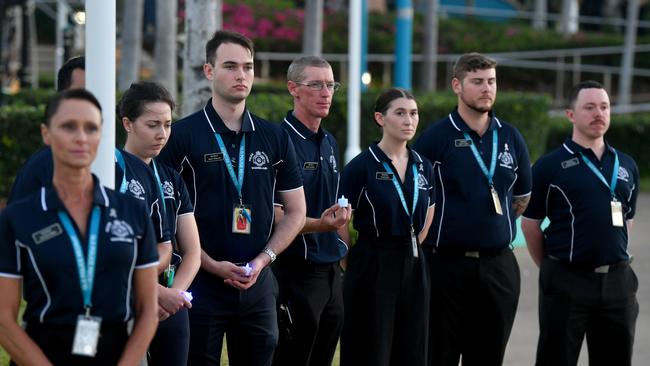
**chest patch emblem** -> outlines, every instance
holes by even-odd
[[[424,176],[422,173],[418,173],[418,188],[421,190],[427,190],[429,185],[428,181]]]
[[[456,139],[454,142],[455,147],[468,147],[472,145],[473,143],[473,141],[472,140],[460,139]]]
[[[334,172],[336,173],[337,172],[337,168],[336,157],[335,159],[334,155],[330,155],[329,159],[330,165],[331,165]]]
[[[165,198],[174,198],[174,188],[171,182],[167,181],[166,180],[163,184],[163,190]]]
[[[504,168],[513,169],[514,160],[511,154],[510,155],[508,144],[504,144],[504,151],[498,154],[499,165]]]
[[[133,179],[129,182],[128,187],[128,189],[131,194],[135,197],[139,199],[144,200],[143,196],[145,192],[143,187],[141,183],[138,181],[134,179]]]
[[[40,244],[62,234],[63,231],[59,223],[55,223],[33,233],[32,238],[35,244]]]
[[[393,174],[392,173],[384,172],[376,172],[376,179],[379,180],[392,180],[393,176]]]
[[[260,151],[256,151],[256,152],[251,154],[248,159],[251,164],[252,164],[251,169],[256,170],[267,170],[270,162],[270,160],[265,152]]]
[[[563,169],[567,169],[578,165],[580,164],[579,159],[576,157],[574,157],[574,158],[560,162]]]
[[[220,153],[215,153],[205,154],[204,157],[204,162],[208,163],[212,162],[223,161],[223,154],[219,152]]]
[[[622,167],[619,167],[617,175],[617,179],[622,180],[626,182],[629,182],[629,173],[626,168]]]
[[[133,237],[134,233],[131,226],[123,220],[116,219],[107,223],[105,232],[111,234],[110,241],[113,242],[127,242],[129,243],[133,241]]]
[[[315,170],[318,168],[319,164],[318,162],[304,162],[303,167],[304,170]]]

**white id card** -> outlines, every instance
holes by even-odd
[[[415,233],[414,232],[412,228],[411,233],[411,245],[413,257],[418,258],[418,246]]]
[[[97,352],[97,345],[100,334],[101,318],[97,317],[88,317],[84,315],[80,315],[77,320],[74,337],[72,350],[72,354],[90,357],[94,357]]]
[[[613,200],[611,203],[612,225],[616,227],[623,227],[624,225],[623,215],[622,210],[622,205],[620,201]]]
[[[493,188],[495,187],[490,187],[491,195],[496,213],[499,215],[503,215],[502,207],[501,206],[499,197],[497,191]]]

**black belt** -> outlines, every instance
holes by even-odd
[[[570,268],[586,272],[594,273],[605,274],[624,268],[628,267],[632,262],[634,258],[627,260],[612,264],[597,266],[592,266],[580,264],[572,263],[551,255],[547,255],[547,258],[551,259],[551,260],[560,262],[563,265]]]
[[[446,247],[440,248],[441,247],[435,248],[431,248],[433,253],[438,255],[447,256],[466,257],[473,258],[496,257],[508,251],[510,251],[510,247],[499,248],[497,249],[491,249],[469,250]]]

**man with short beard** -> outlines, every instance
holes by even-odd
[[[463,365],[501,365],[517,308],[520,289],[520,273],[511,245],[516,233],[515,220],[524,211],[530,197],[531,185],[531,172],[527,147],[520,133],[513,127],[497,118],[492,110],[496,95],[496,61],[477,53],[469,53],[460,57],[454,65],[452,87],[459,104],[447,117],[425,130],[413,148],[432,162],[436,179],[436,196],[440,200],[428,235],[423,245],[431,270],[431,301],[429,347],[430,365],[458,365],[461,355]]]

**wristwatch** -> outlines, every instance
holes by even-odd
[[[267,254],[270,258],[270,263],[274,262],[276,260],[277,256],[275,252],[271,249],[269,247],[265,247],[263,250],[263,253]]]

